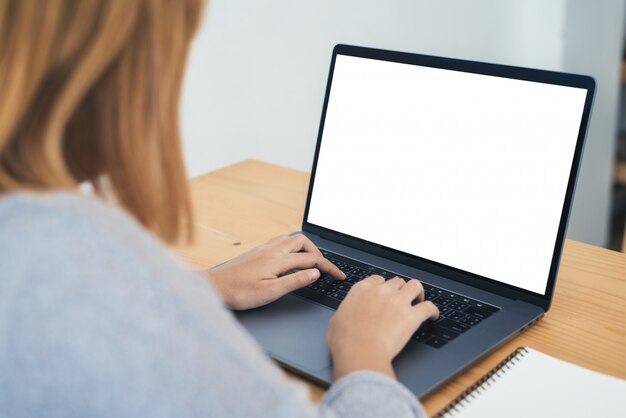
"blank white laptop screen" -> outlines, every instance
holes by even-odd
[[[537,293],[545,294],[550,267],[586,96],[586,89],[561,86],[341,55],[337,55],[325,120],[307,222]]]

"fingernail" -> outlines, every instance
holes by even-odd
[[[313,281],[319,278],[320,274],[320,272],[316,269],[310,269],[312,270],[307,270],[307,275],[310,280]]]

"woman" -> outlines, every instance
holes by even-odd
[[[334,364],[335,382],[318,407],[309,402],[306,388],[287,380],[225,308],[245,309],[266,304],[297,288],[309,284],[326,271],[341,280],[344,274],[324,258],[305,237],[279,237],[204,275],[189,272],[156,237],[168,243],[190,237],[191,217],[179,141],[177,114],[181,80],[188,49],[202,9],[201,1],[82,0],[3,0],[0,4],[0,310],[0,414],[11,417],[40,416],[221,416],[226,417],[293,416],[424,416],[423,410],[413,395],[396,381],[391,361],[422,322],[439,314],[431,302],[411,303],[424,298],[420,282],[371,276],[355,286],[331,320],[328,341]],[[93,183],[98,198],[78,194],[79,183]]]

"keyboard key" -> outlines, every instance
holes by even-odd
[[[362,280],[362,278],[352,274],[348,274],[344,282],[348,282],[354,284],[355,284],[361,280]]]
[[[443,327],[458,333],[462,333],[468,330],[470,327],[469,325],[460,323],[447,318],[444,318],[436,322],[437,327]]]
[[[424,330],[420,328],[415,334],[414,332],[413,339],[414,339],[418,341],[424,341],[429,338],[432,334],[431,335],[430,330]]]
[[[347,274],[350,273],[356,269],[356,267],[354,266],[348,265],[346,266],[341,268],[342,271]]]
[[[426,344],[433,347],[438,348],[442,347],[443,346],[447,343],[447,340],[434,336],[426,340]]]
[[[438,306],[446,306],[451,303],[452,303],[452,300],[442,296],[439,296],[436,300],[432,301]]]
[[[331,297],[332,297],[339,300],[343,300],[347,294],[347,292],[343,290],[337,290],[336,292],[331,295]]]
[[[344,281],[340,283],[335,286],[335,289],[349,291],[353,285],[352,283]]]
[[[451,320],[458,321],[464,317],[468,316],[467,315],[463,313],[456,311],[453,310],[447,314],[446,313],[446,318],[453,319]]]
[[[436,326],[434,326],[432,330],[433,335],[434,335],[448,341],[452,340],[458,336],[460,334],[442,327]]]
[[[425,295],[425,300],[428,300],[433,301],[439,297],[436,293],[432,292],[426,292]]]
[[[327,289],[331,289],[331,286],[327,284],[321,284],[323,283],[318,284],[316,288],[314,287],[315,283],[311,285],[310,284],[310,288],[320,293],[325,290]]]
[[[324,285],[332,283],[334,280],[330,275],[326,274],[325,274],[316,281],[316,282],[322,285]]]
[[[491,313],[494,313],[498,311],[499,309],[500,308],[486,304],[481,303],[483,309]],[[480,309],[480,306],[476,306],[479,307]]]
[[[487,303],[477,301],[473,301],[474,303],[470,304],[473,306],[477,308],[482,309],[488,312],[493,313],[497,312],[500,309],[493,306],[486,304]]]
[[[440,317],[441,317],[445,316],[448,312],[455,312],[450,309],[450,308],[446,306],[444,306],[437,308],[439,309]]]
[[[461,319],[459,322],[466,324],[470,326],[474,326],[481,322],[481,319],[475,317],[470,315],[465,316],[467,317]]]
[[[316,281],[316,282],[313,283],[308,286],[310,289],[317,290],[321,287],[321,284]]]
[[[360,268],[356,268],[351,274],[352,274],[358,277],[362,278],[366,277],[370,275],[369,271]]]
[[[333,280],[331,281],[325,282],[321,284],[320,289],[321,290],[329,289],[333,289],[337,282]]]
[[[468,304],[457,302],[459,301],[454,301],[449,305],[448,305],[450,308],[458,311],[462,311],[464,309],[468,306]]]
[[[320,289],[319,293],[321,293],[325,295],[330,296],[336,292],[336,290],[332,288],[331,288]]]
[[[490,316],[493,313],[486,310],[477,308],[478,307],[473,307],[469,306],[471,307],[466,308],[463,312],[467,314],[473,315],[481,319],[484,319]]]

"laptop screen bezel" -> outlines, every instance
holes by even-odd
[[[488,291],[510,298],[523,300],[548,310],[551,304],[570,211],[578,173],[595,90],[595,82],[592,77],[557,72],[439,57],[338,44],[333,50],[310,179],[302,227],[302,231],[317,235],[323,238],[389,259]],[[458,71],[586,89],[587,93],[577,140],[553,252],[546,288],[545,295],[539,294],[440,263],[361,239],[308,222],[309,211],[329,98],[331,90],[334,70],[337,55],[358,57]]]

